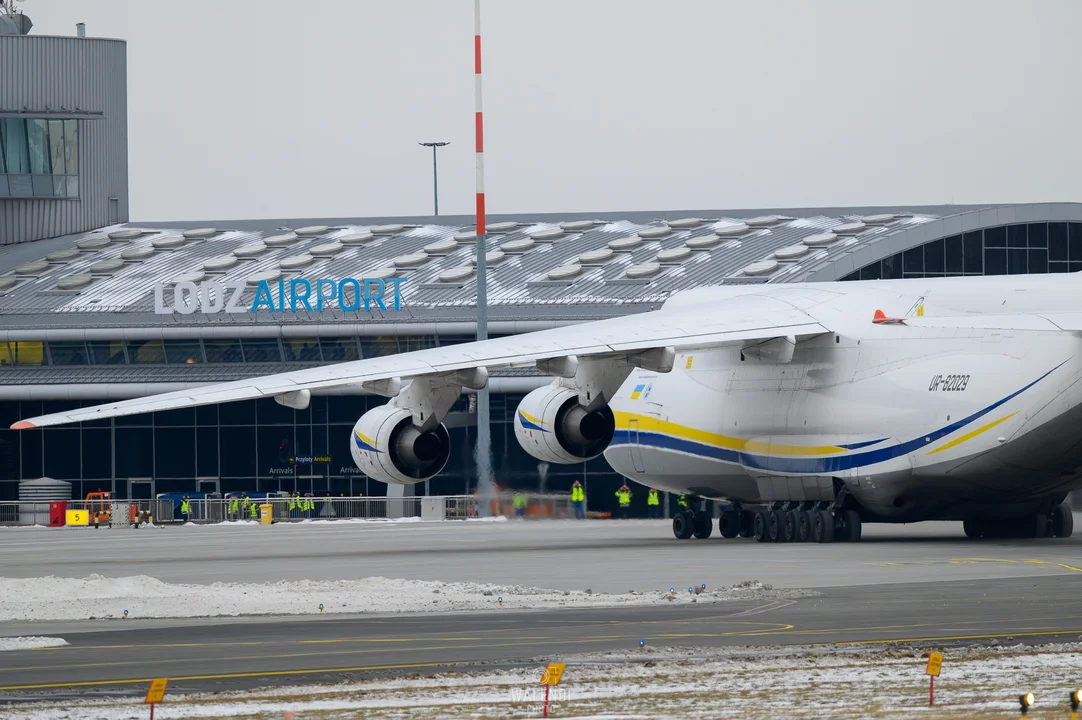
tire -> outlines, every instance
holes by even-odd
[[[753,524],[753,537],[759,542],[769,542],[768,530],[769,522],[769,511],[760,511],[755,514]]]
[[[833,514],[829,511],[814,511],[814,517],[813,536],[816,543],[829,543],[834,541],[834,521]]]
[[[1051,527],[1052,535],[1058,538],[1070,538],[1073,532],[1073,514],[1070,507],[1064,502],[1053,507],[1051,514]]]
[[[845,533],[845,542],[860,542],[862,535],[862,522],[859,513],[855,510],[850,509],[842,511]]]
[[[796,510],[792,510],[784,513],[783,538],[784,542],[791,543],[797,541],[797,528],[799,521],[800,511]]]
[[[1033,538],[1037,539],[1046,537],[1049,533],[1050,527],[1050,520],[1048,516],[1042,513],[1037,514],[1024,517],[1019,519],[1019,523],[1022,530],[1022,537]]]
[[[693,524],[692,519],[688,513],[679,512],[673,516],[672,526],[673,524],[673,532],[676,538],[683,540],[689,539],[693,533]]]
[[[767,518],[768,524],[768,537],[770,542],[783,542],[784,520],[784,514],[780,511],[770,511]]]
[[[693,534],[698,539],[706,539],[710,537],[713,529],[713,520],[710,514],[706,512],[700,511],[695,513],[693,520]]]
[[[799,515],[797,527],[797,542],[805,543],[812,541],[812,532],[814,521],[812,511],[798,511]]]
[[[975,518],[966,518],[963,522],[963,529],[967,537],[973,539],[977,539],[984,536],[984,532],[983,523],[979,520]]]
[[[735,538],[740,532],[740,514],[735,511],[730,510],[722,512],[719,521],[719,534],[725,538]]]
[[[757,513],[747,510],[743,510],[739,513],[740,521],[740,526],[739,533],[741,537],[748,538],[754,537],[754,520]]]

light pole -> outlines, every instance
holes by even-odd
[[[438,147],[443,147],[450,144],[449,142],[421,142],[419,145],[432,148],[433,158],[433,171],[434,193],[434,215],[438,217],[438,184],[437,161],[437,156],[436,152]]]

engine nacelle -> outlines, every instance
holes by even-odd
[[[515,434],[521,446],[536,459],[552,463],[567,464],[580,462],[596,457],[602,453],[613,438],[615,423],[611,409],[606,405],[590,413],[580,403],[576,390],[554,384],[530,392],[520,403],[515,414]]]
[[[450,445],[448,432],[442,424],[425,433],[413,424],[411,411],[388,403],[364,414],[353,427],[350,449],[355,463],[366,475],[386,483],[411,484],[429,479],[441,471],[449,459]]]

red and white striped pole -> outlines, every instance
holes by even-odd
[[[475,35],[474,40],[475,94],[476,206],[476,295],[477,316],[476,339],[480,341],[487,339],[487,290],[486,229],[484,183],[481,44],[480,0],[474,0]],[[477,443],[475,447],[480,515],[487,516],[491,514],[491,501],[493,486],[491,463],[491,448],[489,394],[487,387],[477,391],[476,399],[477,419]]]

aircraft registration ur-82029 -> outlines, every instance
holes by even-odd
[[[450,439],[441,421],[464,388],[484,387],[490,366],[533,364],[555,380],[525,397],[514,417],[517,437],[528,453],[547,462],[574,463],[603,454],[618,472],[652,486],[693,497],[672,522],[677,538],[709,537],[713,521],[699,500],[728,500],[719,522],[721,536],[752,535],[763,541],[859,541],[862,523],[960,519],[970,537],[1068,537],[1074,523],[1063,498],[1082,484],[1082,310],[1079,299],[1082,280],[1074,274],[704,287],[674,295],[657,311],[511,337],[338,364],[102,405],[20,421],[18,429],[270,396],[288,407],[305,408],[313,390],[357,383],[392,400],[364,414],[355,425],[351,452],[361,470],[374,479],[407,485],[435,476],[448,460]]]

